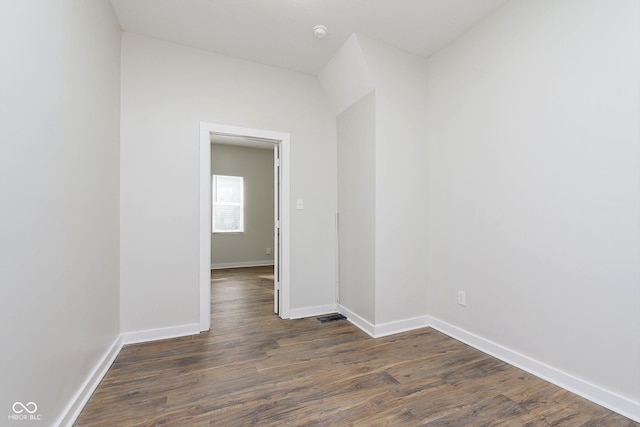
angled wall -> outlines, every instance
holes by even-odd
[[[375,86],[371,72],[363,54],[357,35],[352,34],[320,72],[317,77],[336,115],[338,115],[373,90]]]
[[[374,81],[376,95],[375,146],[376,158],[375,173],[376,214],[375,242],[376,251],[375,266],[376,288],[375,314],[376,325],[388,325],[395,329],[415,326],[426,313],[426,273],[424,261],[426,257],[427,176],[426,159],[426,105],[427,98],[426,59],[406,53],[386,44],[358,35],[358,40]]]
[[[426,154],[426,60],[400,51],[392,47],[359,35],[352,35],[318,76],[337,113],[338,131],[338,181],[340,224],[340,305],[373,334],[379,326],[393,328],[416,327],[415,322],[423,322],[426,311],[426,292],[424,262],[426,255],[425,239],[426,193],[424,189],[426,178],[425,158]],[[356,258],[347,259],[360,244],[362,249]],[[352,296],[364,292],[367,297],[361,300]],[[356,193],[356,188],[363,196],[359,198],[347,195]],[[355,211],[363,218],[359,223]]]

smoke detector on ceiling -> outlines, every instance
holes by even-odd
[[[325,26],[321,25],[316,25],[313,29],[314,36],[319,40],[324,38],[327,34],[327,29]]]

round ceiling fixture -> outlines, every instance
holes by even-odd
[[[324,38],[327,34],[327,29],[325,26],[321,25],[316,25],[313,29],[314,36],[319,40]]]

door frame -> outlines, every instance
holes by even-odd
[[[279,262],[280,290],[280,305],[279,316],[284,319],[290,318],[290,149],[290,133],[248,128],[205,122],[200,122],[200,140],[199,144],[200,168],[200,187],[199,196],[200,208],[199,217],[200,221],[199,232],[200,245],[199,256],[199,317],[200,331],[208,331],[211,327],[211,199],[211,133],[218,134],[266,140],[279,145],[280,150],[280,256]],[[274,293],[277,285],[274,279]]]

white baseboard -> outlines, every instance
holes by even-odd
[[[289,317],[291,319],[297,319],[301,318],[312,317],[329,314],[337,312],[337,307],[334,303],[329,305],[325,305],[309,307],[293,309],[290,310]]]
[[[371,323],[342,305],[338,305],[338,312],[342,314],[347,317],[348,321],[375,339],[375,326]]]
[[[270,266],[274,265],[274,260],[263,260],[261,261],[249,261],[241,262],[223,263],[219,263],[211,264],[211,269],[213,270],[217,269],[238,268],[247,267]]]
[[[345,315],[350,322],[369,335],[374,338],[378,338],[417,329],[423,328],[429,326],[429,316],[422,316],[375,325],[343,306],[339,304],[338,310],[341,314]]]
[[[429,325],[429,316],[421,316],[418,317],[400,320],[377,325],[374,326],[374,337],[377,338],[413,330],[428,327]]]
[[[185,336],[200,334],[200,327],[198,323],[162,328],[137,331],[122,333],[121,336],[123,345],[154,341]]]
[[[483,352],[530,373],[591,401],[640,423],[640,404],[617,394],[587,382],[572,375],[522,354],[433,317],[429,317],[429,326],[455,339],[465,343]]]
[[[66,406],[61,414],[53,425],[56,426],[66,426],[71,427],[77,419],[85,405],[116,358],[123,346],[121,337],[119,335],[108,349],[81,386]]]

